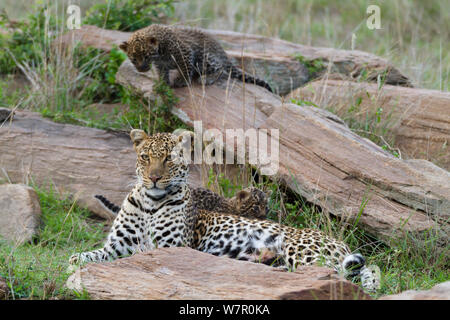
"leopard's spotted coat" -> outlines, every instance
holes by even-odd
[[[199,188],[191,188],[191,195],[194,205],[197,209],[220,213],[231,214],[251,218],[265,219],[267,217],[268,209],[267,203],[268,199],[267,195],[261,190],[255,187],[249,187],[239,191],[231,198],[226,198],[208,189],[199,187]],[[118,214],[120,210],[120,207],[110,201],[103,195],[95,195],[95,198],[109,211],[114,215]]]
[[[137,155],[137,168],[138,181],[123,203],[121,209],[113,224],[111,231],[103,248],[89,252],[73,255],[70,259],[71,264],[90,261],[103,261],[128,255],[138,251],[146,251],[155,247],[188,246],[198,250],[216,255],[258,262],[262,262],[293,269],[300,265],[309,265],[321,262],[340,271],[346,272],[357,276],[364,267],[364,258],[358,254],[352,254],[346,244],[330,237],[320,231],[311,229],[298,229],[267,220],[252,219],[234,215],[216,213],[204,210],[198,210],[193,204],[190,189],[187,184],[188,168],[183,157],[172,152],[177,149],[179,138],[170,133],[159,133],[149,137],[141,130],[132,130],[131,136]],[[370,278],[365,283],[367,290],[378,287],[377,278]]]

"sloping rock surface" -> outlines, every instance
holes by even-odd
[[[159,249],[106,263],[92,263],[78,269],[67,281],[67,287],[81,291],[84,287],[92,299],[188,299],[211,299],[230,300],[237,299],[258,300],[280,299],[301,300],[338,300],[371,299],[360,288],[348,281],[337,276],[333,270],[321,267],[302,267],[294,272],[286,272],[269,266],[222,257],[215,256],[184,247],[174,247]]]
[[[331,80],[323,80],[313,82],[292,92],[289,96],[306,101],[310,101],[323,108],[333,108],[339,116],[345,114],[349,108],[353,108],[352,117],[363,122],[368,115],[372,117],[379,116],[381,123],[387,124],[386,132],[394,137],[395,143],[405,157],[430,160],[446,170],[450,170],[450,93],[433,90],[413,88],[407,88],[389,85],[385,85],[378,89],[378,84]]]

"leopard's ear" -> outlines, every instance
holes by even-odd
[[[155,37],[150,37],[148,40],[151,45],[153,46],[157,46],[158,44],[158,39]]]
[[[122,42],[119,46],[119,48],[125,52],[126,54],[127,52],[128,46],[128,42],[126,41],[124,42]]]
[[[142,130],[138,129],[133,129],[132,131],[131,129],[130,136],[132,141],[135,148],[140,145],[140,143],[148,137],[146,133]]]
[[[236,199],[241,203],[247,200],[248,200],[251,195],[251,193],[247,190],[244,189],[236,193]]]

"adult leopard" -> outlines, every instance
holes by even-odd
[[[298,265],[309,265],[321,263],[347,275],[354,276],[363,274],[363,287],[368,290],[373,290],[379,287],[379,278],[365,266],[365,259],[359,254],[352,254],[346,244],[330,237],[320,231],[311,229],[298,229],[267,220],[252,219],[235,215],[223,214],[197,209],[193,204],[190,189],[187,184],[188,166],[179,147],[182,138],[169,133],[158,133],[149,137],[143,130],[132,130],[130,134],[137,156],[136,170],[138,181],[124,201],[120,211],[116,218],[103,248],[88,252],[72,255],[69,262],[74,264],[92,261],[99,262],[114,259],[142,251],[150,250],[156,247],[186,246],[215,255],[270,264],[294,270]]]

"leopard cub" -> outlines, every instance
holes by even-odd
[[[192,198],[193,196],[195,206],[199,209],[209,211],[232,214],[239,216],[250,218],[264,219],[267,217],[268,209],[268,196],[261,190],[255,187],[249,187],[237,192],[236,195],[231,198],[225,198],[217,194],[210,190],[202,188],[197,188],[192,190]]]
[[[252,76],[233,65],[219,42],[209,35],[199,29],[177,26],[169,26],[154,24],[148,27],[135,31],[128,41],[123,42],[119,47],[127,54],[130,60],[139,72],[146,72],[150,70],[152,65],[155,65],[160,77],[170,85],[169,70],[178,70],[178,75],[173,82],[172,87],[178,87],[189,86],[193,80],[200,78],[208,85],[213,83],[223,75],[243,81],[261,86],[272,92],[271,88],[267,82]]]

